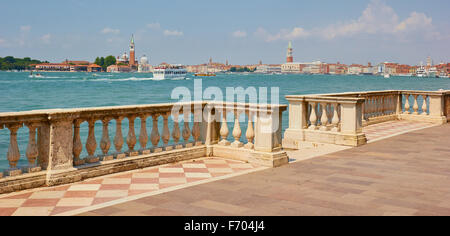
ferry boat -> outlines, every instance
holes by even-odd
[[[172,79],[185,79],[187,74],[187,72],[186,68],[182,65],[176,65],[164,64],[154,68],[153,75],[153,79],[157,80]]]
[[[416,73],[417,77],[423,78],[424,77],[428,77],[425,69],[422,64],[421,62],[421,66],[417,69]]]

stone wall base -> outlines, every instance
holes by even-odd
[[[405,114],[399,114],[398,116],[400,120],[414,121],[421,122],[427,122],[437,124],[446,124],[447,122],[447,117],[443,116],[435,116],[423,115]]]
[[[325,131],[315,130],[303,130],[297,131],[288,129],[285,133],[283,141],[283,148],[292,149],[301,149],[303,143],[320,143],[342,145],[355,147],[363,145],[367,143],[366,135],[362,133],[356,134],[345,134],[338,132]]]
[[[280,150],[272,153],[260,152],[243,148],[238,148],[226,147],[218,145],[203,145],[182,149],[176,149],[169,151],[147,154],[119,159],[110,160],[89,164],[90,163],[64,170],[44,171],[33,173],[29,173],[17,176],[0,178],[0,194],[14,192],[33,188],[54,186],[73,183],[96,177],[117,173],[156,166],[205,157],[219,157],[233,159],[270,167],[277,167],[288,164],[288,157],[285,151]]]
[[[213,156],[243,161],[264,166],[271,167],[278,167],[289,163],[289,159],[286,152],[281,150],[269,153],[270,152],[261,152],[243,148],[239,148],[239,149],[228,146],[214,145],[213,148]]]
[[[368,120],[363,120],[363,127],[369,126],[370,125],[377,124],[389,121],[399,120],[399,119],[398,115],[394,114],[390,115],[385,115],[377,117],[373,117],[366,119]]]

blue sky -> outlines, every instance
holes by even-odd
[[[450,53],[450,0],[353,0],[337,1],[333,0],[310,1],[288,0],[230,0],[224,1],[208,0],[172,0],[160,1],[146,0],[110,1],[90,0],[68,0],[14,1],[0,0],[0,56],[12,55],[18,57],[30,56],[41,60],[60,61],[67,59],[93,61],[97,56],[118,55],[128,50],[131,34],[135,34],[137,56],[148,55],[152,64],[164,62],[190,64],[204,63],[211,57],[216,61],[224,62],[228,59],[232,64],[253,64],[261,60],[265,63],[284,63],[288,40],[293,40],[295,60],[301,62],[320,60],[327,62],[358,63],[392,61],[411,64],[417,64],[428,56],[432,57],[436,63],[443,61],[448,62]]]

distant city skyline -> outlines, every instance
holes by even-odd
[[[123,1],[110,0],[106,3],[101,1],[73,0],[63,1],[50,0],[43,2],[32,1],[3,3],[0,12],[0,56],[31,57],[37,59],[58,62],[68,59],[94,61],[96,57],[111,55],[117,56],[128,51],[131,34],[135,35],[136,57],[148,56],[151,64],[167,63],[194,64],[206,63],[212,57],[214,61],[224,62],[228,60],[230,64],[256,64],[260,61],[269,64],[280,64],[285,62],[288,42],[292,40],[294,62],[306,62],[318,60],[331,63],[339,62],[349,64],[355,63],[364,64],[388,61],[416,65],[430,56],[435,63],[450,61],[450,18],[448,11],[450,4],[448,0],[419,1],[415,0],[349,0],[344,2],[327,0],[306,2],[290,0],[272,1],[265,0],[253,1],[208,1],[204,0],[190,1],[173,0],[169,1],[143,1],[139,0]]]

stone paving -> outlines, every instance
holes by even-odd
[[[264,169],[266,167],[261,167],[251,164],[235,161],[216,158],[210,158],[171,164],[102,177],[78,183],[50,188],[42,188],[24,192],[5,195],[0,197],[0,216],[7,216],[12,215],[16,216],[37,215],[41,216],[54,215],[69,215],[82,211],[87,208],[92,209],[98,206],[103,206],[117,203],[122,201],[160,193],[215,180],[249,172]]]
[[[364,146],[345,150],[302,161],[278,168],[261,171],[152,196],[88,212],[81,214],[86,216],[113,215],[264,215],[428,215],[450,215],[450,124],[419,130],[368,144]]]
[[[17,215],[136,215],[390,215],[450,214],[450,172],[446,158],[450,155],[449,140],[450,125],[422,130],[432,124],[397,121],[373,125],[365,128],[369,141],[377,142],[355,149],[332,145],[322,145],[315,149],[288,152],[292,162],[289,166],[273,169],[230,160],[215,158],[206,158],[117,174],[89,180],[84,182],[50,188],[43,188],[0,196],[0,216]],[[421,130],[399,136],[392,137],[413,130]],[[378,141],[384,138],[391,138],[384,141]]]
[[[420,122],[408,121],[403,120],[401,121],[389,121],[381,123],[368,126],[363,128],[363,131],[366,135],[368,142],[373,142],[390,137],[412,131],[432,127],[437,125],[433,124],[424,122]]]

